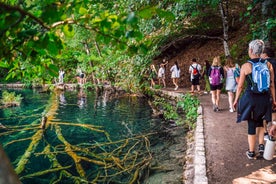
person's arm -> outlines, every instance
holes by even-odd
[[[200,73],[202,77],[206,72],[206,66],[203,66],[202,68],[202,72]]]
[[[207,72],[207,76],[210,77],[211,69],[211,67],[210,67]]]
[[[239,82],[237,88],[235,99],[233,105],[235,108],[236,108],[239,98],[242,92],[246,76],[246,65],[242,65],[240,73],[240,77]]]
[[[276,135],[276,122],[274,121],[273,121],[271,126],[269,130],[269,135],[273,136],[274,138]]]
[[[273,102],[273,106],[276,107],[275,91],[274,80],[274,71],[272,66],[271,63],[267,62],[269,63],[267,63],[269,68],[270,74],[270,89],[271,95]]]
[[[189,68],[189,73],[193,73],[192,72],[193,68],[192,70],[192,65],[190,65]]]

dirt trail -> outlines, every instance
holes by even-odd
[[[208,180],[209,184],[219,184],[223,183],[228,184],[232,183],[237,184],[251,184],[276,183],[276,155],[273,160],[269,161],[262,159],[254,160],[250,160],[246,157],[245,153],[248,148],[247,137],[247,122],[236,123],[236,113],[229,112],[228,105],[228,99],[226,94],[222,94],[220,107],[223,110],[219,112],[214,112],[212,109],[211,97],[208,93],[199,97],[203,110],[204,130],[205,144],[206,150],[207,172]]]

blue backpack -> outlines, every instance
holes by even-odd
[[[263,93],[269,91],[270,83],[270,75],[269,70],[267,64],[267,60],[262,60],[260,58],[258,62],[253,62],[249,60],[248,62],[252,64],[252,75],[248,77],[250,79],[252,84],[251,89],[253,93]]]

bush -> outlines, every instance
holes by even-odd
[[[1,102],[5,107],[16,106],[20,106],[21,102],[23,98],[22,96],[21,98],[21,94],[17,95],[16,96],[15,92],[10,92],[9,94],[9,92],[5,90],[4,92],[3,90]]]
[[[197,111],[198,107],[200,103],[197,97],[190,94],[186,94],[184,95],[183,95],[182,99],[178,101],[177,106],[178,107],[182,108],[186,116],[185,121],[189,126],[190,129],[194,129],[195,127],[195,123],[197,119],[198,116]]]

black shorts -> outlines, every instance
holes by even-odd
[[[256,128],[259,127],[263,127],[263,120],[256,121],[251,119],[249,120],[248,121],[248,134],[251,135],[255,135],[256,133]]]
[[[210,85],[211,92],[212,91],[217,90],[221,90],[223,87],[223,83],[222,83],[218,85]]]
[[[199,78],[194,78],[196,79],[192,79],[191,83],[192,81],[192,85],[199,85]]]

